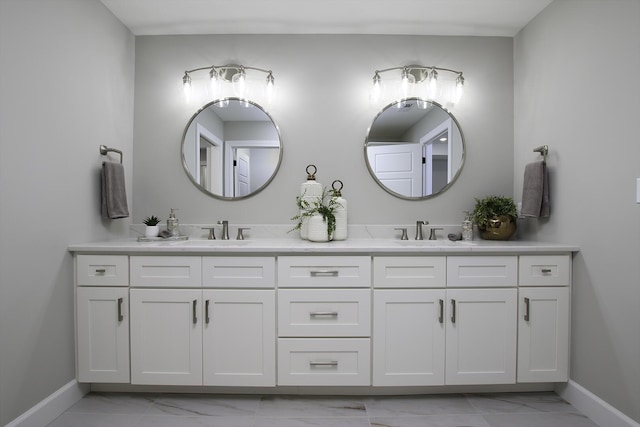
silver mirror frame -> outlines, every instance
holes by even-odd
[[[437,192],[429,195],[417,197],[408,196],[395,192],[382,183],[375,174],[370,164],[367,151],[369,140],[370,132],[375,122],[385,111],[401,102],[412,101],[424,101],[419,98],[413,97],[409,97],[392,102],[387,105],[375,116],[370,125],[365,138],[364,147],[364,155],[367,168],[371,176],[380,187],[390,194],[396,197],[404,200],[415,201],[428,200],[441,194],[450,188],[460,175],[466,160],[466,141],[461,127],[455,116],[448,110],[440,104],[434,101],[425,101],[438,107],[448,114],[455,124],[460,132],[462,147],[462,154],[460,163],[455,174],[448,183]]]
[[[281,165],[284,149],[281,134],[278,126],[269,113],[260,105],[252,101],[235,97],[227,97],[229,98],[220,99],[210,102],[201,107],[189,120],[183,132],[180,148],[180,154],[182,161],[183,168],[190,181],[201,191],[205,194],[220,200],[231,201],[243,200],[254,196],[259,193],[267,187],[275,177]],[[188,168],[186,159],[184,153],[184,148],[186,136],[189,128],[198,115],[207,108],[221,102],[228,102],[235,101],[245,103],[257,108],[263,112],[269,119],[274,126],[277,134],[280,146],[279,151],[278,162],[270,178],[260,187],[251,193],[244,196],[234,197],[229,197],[213,193],[205,188],[195,180]]]

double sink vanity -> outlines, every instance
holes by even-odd
[[[568,381],[571,270],[572,254],[576,246],[525,242],[459,241],[409,241],[368,238],[318,244],[293,238],[256,239],[237,241],[194,240],[144,243],[129,240],[70,246],[76,265],[77,378],[79,382],[166,386],[206,386],[279,388],[296,387],[358,386],[360,391],[386,387],[552,383]]]

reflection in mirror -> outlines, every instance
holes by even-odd
[[[220,199],[233,200],[251,196],[266,187],[276,174],[282,158],[282,145],[278,129],[272,119],[259,105],[249,101],[231,98],[208,103],[191,118],[184,132],[182,144],[182,156],[184,168],[192,182],[205,193]]]
[[[435,196],[450,187],[460,173],[465,159],[465,144],[463,135],[457,120],[437,103],[424,101],[418,98],[408,98],[393,103],[384,108],[374,119],[365,142],[365,158],[370,172],[378,184],[392,195],[402,198],[419,200]]]

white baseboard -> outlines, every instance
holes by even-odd
[[[5,426],[6,427],[44,427],[54,420],[89,392],[89,386],[86,384],[80,384],[74,379],[53,393]]]
[[[640,427],[640,424],[618,410],[585,388],[570,379],[568,383],[557,386],[555,391],[564,399],[583,414],[602,427]]]

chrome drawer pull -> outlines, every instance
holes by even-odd
[[[322,366],[337,367],[338,365],[338,361],[326,361],[320,362],[322,361],[310,361],[309,363],[310,367]]]
[[[542,270],[541,268],[541,272],[544,274],[548,274],[552,272],[552,269],[547,268],[543,268]]]
[[[327,316],[328,317],[338,317],[338,312],[323,312],[319,311],[317,312],[312,312],[309,314],[311,318],[312,317],[323,317]]]
[[[117,311],[118,321],[121,322],[124,320],[123,312],[122,311],[122,307],[124,299],[122,297],[117,299],[118,306]]]
[[[106,273],[106,269],[102,268],[103,269],[96,269],[95,272],[97,274],[104,274]]]
[[[310,272],[311,277],[338,277],[339,272],[337,271],[339,270],[315,270]]]
[[[525,307],[524,320],[526,321],[530,321],[530,299],[526,297],[524,299]]]
[[[205,302],[205,323],[208,324],[210,323],[209,306],[210,308],[210,300],[207,299]]]
[[[444,321],[444,301],[441,299],[439,299],[439,315],[438,320],[441,325]]]

